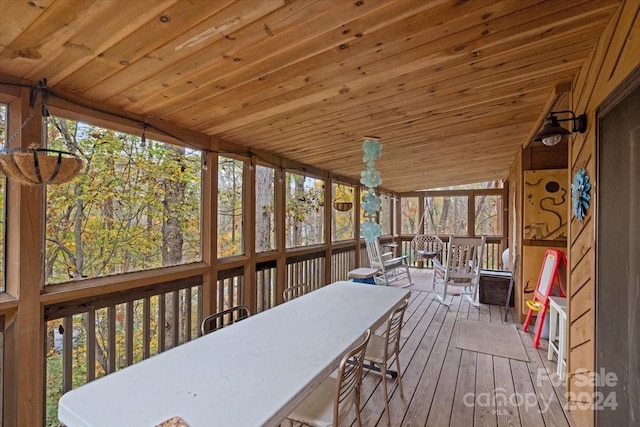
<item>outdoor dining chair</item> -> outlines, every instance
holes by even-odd
[[[387,417],[387,425],[391,427],[391,422],[387,384],[388,363],[391,357],[395,355],[395,362],[396,368],[395,377],[397,381],[401,399],[404,399],[402,383],[402,373],[399,359],[401,330],[402,328],[404,315],[409,301],[405,300],[403,304],[392,312],[388,319],[384,335],[379,335],[373,334],[370,339],[364,358],[368,363],[363,366],[368,367],[374,366],[378,367],[383,377],[382,384],[385,397],[385,406]]]
[[[310,292],[311,289],[309,284],[304,283],[304,284],[293,285],[286,288],[283,292],[283,298],[285,302],[287,302],[298,297]]]
[[[251,315],[251,314],[247,306],[242,305],[229,308],[217,313],[212,314],[204,318],[201,324],[201,331],[202,335],[212,332],[247,318]]]
[[[371,334],[370,330],[367,330],[361,343],[356,347],[346,353],[341,360],[337,378],[330,377],[323,381],[287,418],[293,427],[293,422],[312,427],[324,427],[329,426],[338,427],[340,423],[348,414],[351,406],[355,406],[357,426],[362,427],[362,423],[360,411],[360,391],[362,380],[362,373],[364,356]]]

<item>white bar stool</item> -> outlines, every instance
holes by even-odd
[[[555,296],[549,296],[549,313],[550,317],[549,330],[548,360],[552,360],[555,352],[557,361],[557,374],[561,381],[564,381],[566,368],[567,321],[566,310],[566,298]]]

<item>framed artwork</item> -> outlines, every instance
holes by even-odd
[[[524,239],[537,240],[567,240],[567,226],[569,215],[569,207],[570,195],[568,179],[568,173],[566,169],[552,169],[550,170],[533,170],[524,172],[524,213],[523,217],[524,225]]]

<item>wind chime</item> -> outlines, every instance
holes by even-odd
[[[380,138],[374,137],[365,137],[363,144],[363,161],[367,166],[361,173],[360,183],[368,188],[362,199],[362,207],[365,212],[363,216],[366,220],[362,222],[360,233],[363,238],[369,242],[373,241],[379,237],[382,233],[381,227],[377,222],[376,214],[380,211],[381,205],[381,200],[375,192],[375,187],[381,186],[382,180],[379,172],[375,167],[375,162],[381,155],[382,146],[379,141]]]

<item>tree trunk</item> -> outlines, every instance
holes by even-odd
[[[273,186],[273,169],[257,166],[255,170],[256,172],[256,207],[255,230],[255,236],[256,252],[263,252],[273,249],[271,240],[272,230],[272,225],[271,221],[273,209],[273,195],[274,191]]]
[[[167,176],[163,183],[164,196],[163,203],[163,207],[164,211],[162,229],[162,266],[170,266],[180,264],[182,261],[183,236],[182,225],[180,218],[180,210],[185,200],[186,183],[173,176]],[[165,344],[167,348],[171,348],[179,344],[174,341],[174,328],[178,327],[179,322],[177,317],[181,313],[175,313],[173,308],[175,295],[173,292],[165,295],[164,301],[166,305],[165,329],[166,337]],[[170,147],[177,154],[169,159],[170,162],[181,162],[181,158],[184,154],[184,149],[177,147]],[[182,172],[184,172],[184,165],[181,164]]]

